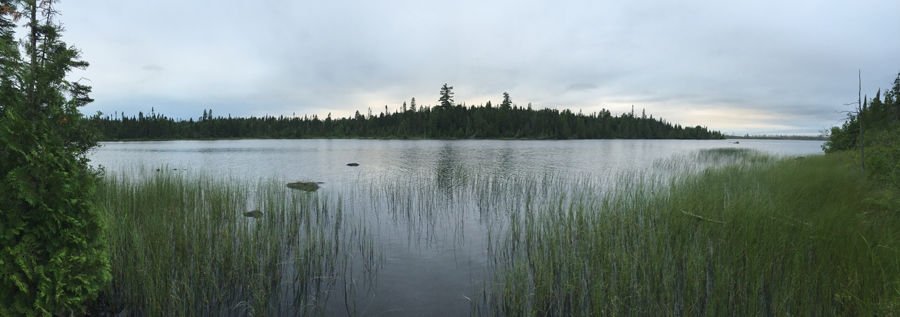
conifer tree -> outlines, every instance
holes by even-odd
[[[511,98],[507,92],[504,92],[503,95],[503,100],[500,106],[501,109],[505,109],[507,110],[511,108],[512,104]]]
[[[0,0],[0,90],[0,119],[4,116],[6,110],[11,104],[15,103],[19,96],[16,84],[17,68],[20,57],[20,53],[14,36],[14,32],[16,25],[13,20],[17,20],[21,17],[21,13],[16,12],[11,0]],[[0,155],[2,155],[8,150],[4,147],[0,149]]]
[[[890,102],[885,101],[890,105],[893,104],[892,111],[893,119],[892,117],[894,123],[900,121],[900,75],[899,73],[894,82],[890,93],[892,97]]]
[[[454,93],[452,91],[453,87],[449,86],[445,83],[442,87],[440,91],[440,96],[439,100],[441,107],[445,108],[449,108],[453,106],[454,101],[452,97]]]
[[[83,313],[86,301],[93,300],[101,289],[110,279],[108,254],[100,217],[93,204],[96,175],[88,164],[86,153],[97,145],[98,134],[77,109],[94,100],[87,97],[92,88],[64,78],[74,68],[86,68],[88,63],[80,60],[80,52],[73,47],[68,47],[60,38],[62,27],[54,21],[57,14],[53,0],[28,0],[20,1],[0,0],[2,11],[0,18],[0,63],[2,67],[0,85],[2,92],[0,120],[0,229],[0,316],[66,314]],[[21,18],[27,22],[24,27],[28,34],[18,47],[14,39],[14,21]]]

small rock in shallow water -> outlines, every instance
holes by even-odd
[[[258,210],[252,210],[252,211],[244,213],[245,218],[246,217],[261,218],[262,216],[262,212]]]
[[[359,163],[348,163],[347,166],[359,166]]]
[[[310,192],[315,191],[319,188],[318,184],[315,182],[296,182],[294,183],[289,183],[288,182],[287,187],[293,189],[306,191]]]

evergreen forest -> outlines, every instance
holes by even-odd
[[[881,88],[877,91],[874,97],[860,96],[860,100],[846,104],[854,108],[845,112],[848,117],[841,127],[831,127],[829,139],[823,146],[823,150],[827,153],[838,152],[847,152],[852,156],[856,164],[866,171],[869,177],[878,179],[900,190],[900,73],[891,85],[883,94]]]
[[[508,94],[504,93],[503,103],[496,107],[489,101],[483,105],[469,106],[453,103],[452,88],[445,84],[441,91],[440,103],[435,106],[417,106],[414,97],[408,106],[405,101],[398,111],[391,112],[386,105],[383,113],[373,114],[371,108],[365,116],[357,111],[353,117],[333,118],[329,114],[324,120],[315,115],[299,117],[295,116],[231,117],[214,116],[212,109],[205,110],[197,120],[171,118],[151,110],[148,116],[141,112],[130,117],[120,112],[112,116],[99,114],[91,120],[101,132],[104,140],[144,140],[266,138],[292,139],[309,138],[368,138],[391,139],[723,139],[724,134],[700,126],[685,127],[648,116],[643,111],[638,117],[633,111],[616,116],[606,109],[589,114],[575,113],[569,110],[544,109],[538,110],[513,104]]]

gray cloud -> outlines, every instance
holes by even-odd
[[[886,87],[900,71],[900,42],[894,41],[900,22],[893,14],[900,6],[896,1],[761,1],[736,3],[717,1],[463,1],[434,3],[419,1],[334,1],[326,2],[268,1],[250,4],[236,1],[160,1],[150,2],[85,0],[60,3],[67,42],[80,48],[92,67],[72,75],[92,79],[95,101],[84,112],[155,111],[178,117],[196,117],[209,107],[220,115],[351,114],[355,111],[395,109],[414,96],[420,104],[436,104],[439,87],[446,82],[455,87],[457,101],[475,104],[500,100],[503,92],[509,92],[517,104],[590,112],[606,108],[620,115],[633,106],[673,122],[739,133],[814,133],[841,120],[842,104],[856,99],[858,69],[862,71],[864,93],[873,94],[878,87]]]

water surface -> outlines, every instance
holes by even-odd
[[[250,179],[275,177],[281,179],[309,179],[328,183],[345,181],[358,175],[367,178],[402,175],[407,173],[430,172],[451,166],[474,167],[496,172],[521,174],[554,171],[569,173],[607,174],[612,171],[649,167],[654,160],[670,157],[676,154],[711,148],[743,148],[756,149],[778,155],[804,155],[821,153],[822,141],[764,140],[740,140],[740,144],[733,144],[731,140],[577,140],[553,141],[496,140],[245,140],[106,142],[90,156],[94,165],[100,164],[111,170],[129,169],[137,165],[208,171],[218,174]],[[347,168],[346,163],[360,163],[360,168]]]
[[[351,265],[343,280],[337,283],[328,303],[328,315],[401,315],[412,316],[435,315],[456,316],[469,314],[472,301],[476,301],[490,280],[489,235],[497,236],[504,226],[504,208],[517,208],[514,201],[507,204],[487,204],[485,199],[503,202],[506,195],[515,195],[516,185],[493,181],[499,179],[556,177],[609,183],[617,173],[654,169],[659,160],[712,148],[750,148],[777,155],[802,156],[821,153],[822,141],[758,140],[741,140],[739,145],[726,140],[570,140],[566,141],[468,140],[224,140],[220,141],[179,141],[105,142],[91,156],[92,164],[104,166],[110,172],[129,172],[139,168],[164,169],[179,173],[203,173],[243,180],[275,179],[286,182],[301,181],[324,182],[318,194],[340,203],[349,222],[361,224],[372,232],[379,264],[376,270],[367,269],[358,261]],[[347,163],[359,163],[356,168]]]

